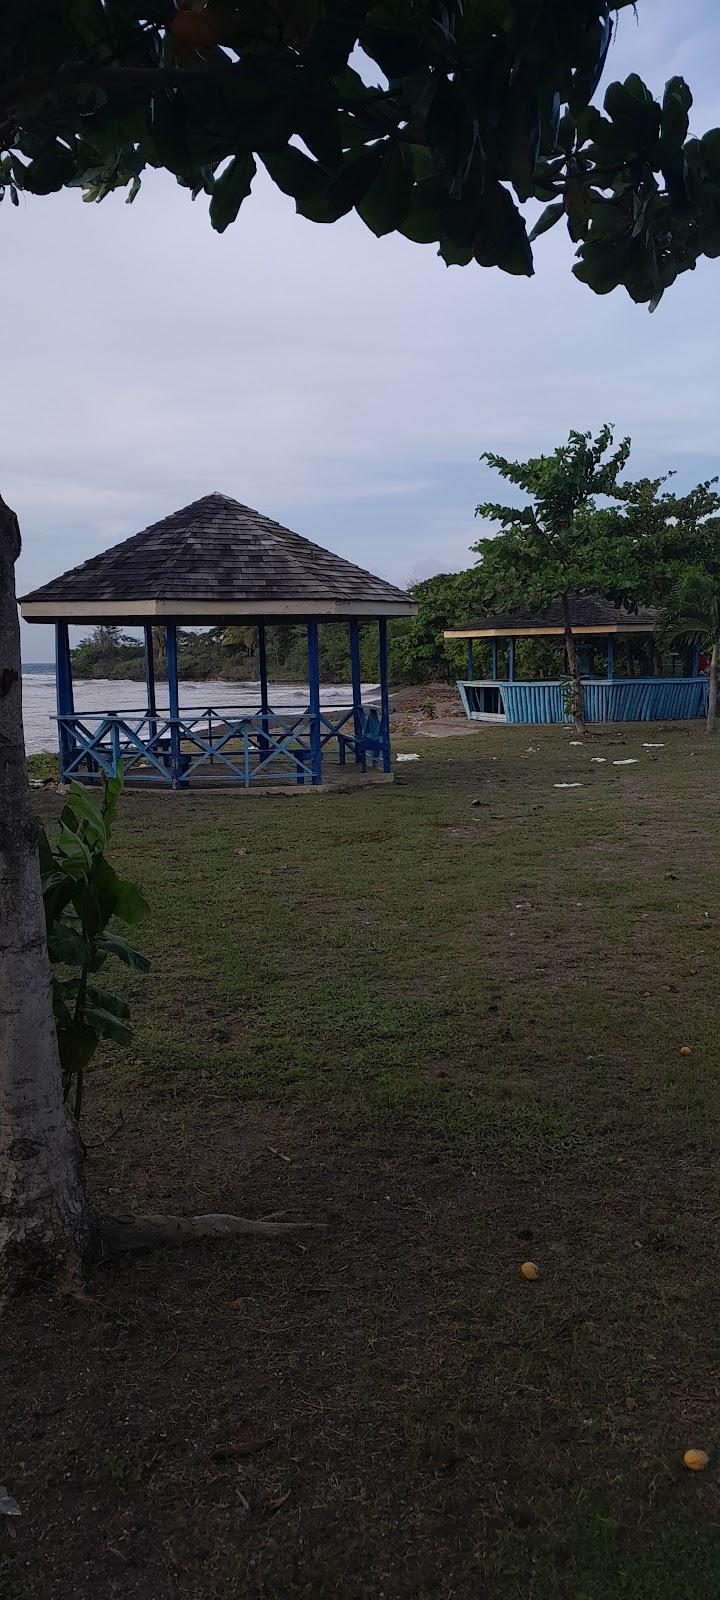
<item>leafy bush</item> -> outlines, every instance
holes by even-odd
[[[60,781],[60,766],[57,752],[44,751],[27,756],[26,760],[28,777],[32,779]]]
[[[82,1102],[84,1073],[103,1037],[125,1045],[132,1037],[127,1003],[93,981],[111,956],[143,974],[150,968],[147,958],[133,948],[111,925],[116,922],[132,926],[142,920],[150,908],[135,884],[119,878],[105,856],[123,785],[122,767],[116,779],[105,779],[101,805],[81,784],[73,783],[60,816],[58,832],[51,845],[43,826],[39,831],[40,865],[50,960],[56,968],[73,969],[70,976],[53,971],[53,1000],[65,1100],[73,1093],[73,1113],[78,1120]]]

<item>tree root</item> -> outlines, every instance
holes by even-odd
[[[185,1217],[157,1214],[116,1217],[102,1216],[94,1219],[92,1256],[98,1261],[116,1253],[179,1246],[199,1239],[229,1238],[247,1234],[264,1237],[280,1237],[304,1230],[322,1230],[325,1224],[306,1221],[281,1221],[269,1219],[252,1219],[230,1214],[212,1213]]]

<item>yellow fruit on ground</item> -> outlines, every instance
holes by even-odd
[[[692,1053],[692,1046],[685,1044],[680,1047],[680,1053],[686,1056]]]
[[[521,1265],[520,1270],[522,1276],[529,1281],[535,1281],[539,1276],[539,1268],[533,1261],[526,1261]]]
[[[683,1463],[685,1467],[692,1471],[702,1471],[709,1465],[709,1457],[707,1453],[701,1450],[695,1449],[688,1449],[683,1456]]]

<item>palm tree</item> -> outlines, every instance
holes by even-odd
[[[718,659],[720,652],[720,582],[702,571],[690,570],[679,579],[674,597],[664,611],[661,626],[669,641],[698,646],[709,658],[708,706],[706,728],[709,735],[716,732],[718,692]]]

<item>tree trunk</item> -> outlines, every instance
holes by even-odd
[[[712,735],[716,732],[718,688],[718,660],[719,646],[717,640],[712,647],[709,668],[708,693],[708,707],[706,729],[707,733]]]
[[[575,638],[572,628],[568,595],[564,593],[562,598],[565,644],[569,674],[572,682],[573,694],[573,703],[572,712],[576,730],[583,734],[587,731],[583,713],[583,692],[579,666],[579,661]]]
[[[63,1106],[36,838],[26,773],[22,722],[20,643],[13,568],[21,547],[17,519],[0,497],[0,1288],[5,1289],[21,1280],[40,1276],[67,1277],[76,1271],[85,1246],[88,1225],[78,1135]]]

